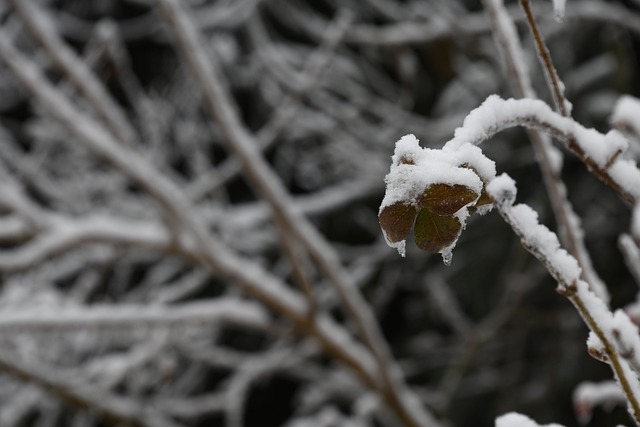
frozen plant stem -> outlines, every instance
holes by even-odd
[[[539,130],[533,129],[528,129],[528,134],[542,173],[543,179],[555,217],[559,225],[559,234],[564,245],[580,264],[583,277],[593,291],[602,299],[608,303],[609,297],[606,286],[596,273],[583,239],[583,233],[579,225],[579,221],[566,195],[567,191],[566,187],[560,176],[558,166],[553,164],[552,158],[557,157],[561,159],[562,154],[553,147],[549,138]],[[513,92],[517,98],[536,98],[536,94],[532,87],[524,57],[524,53],[514,23],[505,8],[502,0],[484,0],[483,4],[490,21],[494,38],[507,72],[507,76]]]
[[[541,64],[557,110],[564,117],[571,118],[570,104],[566,98],[564,92],[564,85],[561,80],[554,65],[549,51],[535,19],[529,0],[519,0],[524,11],[528,25],[531,31],[539,58]],[[623,189],[619,182],[608,173],[606,167],[594,164],[588,156],[582,149],[575,136],[571,135],[566,140],[566,146],[572,152],[582,161],[593,174],[619,194],[623,199],[634,206],[637,198],[631,197],[629,193]],[[615,160],[616,155],[610,160]]]
[[[494,194],[491,194],[495,201],[494,205],[501,216],[519,238],[524,248],[538,259],[545,267],[558,283],[558,293],[567,297],[576,308],[587,326],[601,341],[608,361],[629,403],[629,411],[638,426],[640,423],[640,403],[631,381],[638,381],[629,367],[625,368],[626,362],[618,353],[614,344],[607,333],[603,330],[602,323],[606,323],[606,319],[600,319],[596,320],[595,316],[604,317],[603,313],[598,313],[590,308],[601,302],[588,288],[585,283],[577,279],[568,282],[567,275],[562,273],[562,268],[558,268],[558,262],[536,243],[539,239],[532,236],[532,230],[525,228],[515,215],[512,204],[513,198],[509,203]],[[587,304],[587,299],[592,300]],[[612,314],[607,310],[608,315]]]
[[[531,31],[539,58],[544,71],[547,82],[551,90],[554,102],[558,111],[562,115],[566,117],[570,117],[570,112],[564,92],[563,85],[555,68],[550,54],[536,21],[531,8],[530,0],[520,0],[520,3],[525,13],[528,25]]]
[[[640,199],[640,172],[634,162],[621,158],[620,153],[626,149],[627,140],[615,132],[604,135],[592,129],[588,129],[571,118],[564,117],[554,111],[545,103],[539,100],[525,99],[516,100],[512,99],[504,100],[493,94],[479,107],[468,115],[462,127],[457,129],[453,138],[445,145],[448,149],[458,147],[466,143],[478,145],[505,129],[517,126],[540,130],[564,142],[589,168],[594,174],[619,194],[624,200],[633,205]],[[488,121],[490,113],[494,118]]]

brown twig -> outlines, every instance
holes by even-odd
[[[564,86],[560,79],[546,44],[538,26],[530,5],[530,0],[519,0],[522,8],[524,10],[528,25],[531,31],[536,49],[548,84],[551,90],[553,99],[557,110],[565,117],[570,117],[570,111],[567,105],[567,101],[564,92]]]
[[[585,301],[585,297],[598,298],[593,294],[589,295],[590,291],[580,287],[577,283],[567,283],[552,259],[532,241],[526,234],[532,230],[523,230],[513,216],[511,212],[511,205],[507,203],[498,202],[494,204],[501,216],[519,238],[524,248],[533,255],[542,263],[558,284],[558,292],[569,299],[576,308],[587,326],[602,342],[607,359],[620,383],[629,404],[630,412],[636,422],[640,426],[640,403],[629,381],[638,381],[638,378],[629,378],[623,366],[624,361],[617,352],[615,345],[599,324]]]
[[[603,300],[608,301],[609,297],[606,287],[595,271],[590,257],[586,249],[581,230],[578,229],[577,217],[566,195],[567,191],[559,173],[555,168],[551,160],[554,148],[546,135],[536,129],[529,129],[528,134],[538,162],[549,197],[553,211],[558,222],[561,240],[570,253],[577,259],[582,269],[584,278],[590,286]],[[523,60],[524,52],[520,44],[515,27],[501,0],[485,0],[484,5],[491,22],[495,40],[507,69],[507,77],[517,98],[536,98]]]

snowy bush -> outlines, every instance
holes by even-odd
[[[640,9],[632,2],[582,0],[545,2],[345,0],[124,0],[88,1],[3,0],[0,33],[0,427],[49,426],[383,426],[434,427],[454,425],[521,427],[640,422],[640,339],[636,324],[640,314],[640,206],[638,64]]]

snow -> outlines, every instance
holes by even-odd
[[[510,127],[519,126],[541,130],[565,141],[575,142],[577,151],[582,153],[586,159],[590,159],[600,168],[607,171],[610,177],[627,193],[640,200],[640,171],[634,161],[622,158],[621,153],[628,149],[628,141],[618,130],[612,130],[605,135],[594,129],[586,128],[571,118],[562,116],[554,111],[543,101],[531,99],[503,99],[496,95],[491,95],[478,107],[469,113],[461,126],[455,130],[454,137],[445,144],[443,151],[454,151],[466,144],[477,145],[490,138],[497,133]]]
[[[556,234],[550,231],[546,226],[539,224],[537,213],[527,205],[519,204],[511,208],[510,213],[514,221],[523,233],[523,238],[526,244],[540,252],[550,261],[556,270],[564,284],[571,284],[578,280],[580,276],[581,270],[576,260],[563,249],[561,248]]]
[[[640,347],[637,327],[633,324],[626,313],[622,310],[617,310],[614,315],[599,298],[589,290],[588,285],[582,281],[577,281],[577,293],[589,315],[598,326],[607,340],[615,346],[622,376],[626,379],[630,391],[636,400],[640,397],[640,385],[637,379],[637,375],[623,356],[634,357]],[[587,342],[590,351],[593,355],[593,350],[601,354],[605,354],[605,348],[601,339],[592,331]]]
[[[387,237],[387,235],[383,228],[383,234],[387,245],[397,250],[400,256],[402,257],[406,257],[406,240],[402,240],[398,242],[391,242]]]
[[[535,253],[536,257],[543,261],[559,281],[561,286],[572,285],[580,280],[581,269],[576,259],[561,247],[556,234],[549,230],[546,226],[539,224],[537,213],[527,205],[521,204],[513,206],[517,191],[515,183],[508,175],[502,174],[487,185],[487,191],[507,217],[509,222],[520,237],[524,245]]]
[[[565,13],[566,0],[553,0],[554,15],[554,19],[559,23],[562,23],[563,19],[564,19]]]
[[[640,117],[640,99],[627,95],[625,95],[620,97],[614,108],[610,121],[615,127],[627,128],[637,135],[640,135],[640,125],[637,118]]]
[[[463,228],[469,215],[468,206],[473,204],[481,194],[485,182],[489,182],[495,178],[496,171],[494,162],[483,155],[482,150],[478,147],[468,143],[463,143],[456,146],[445,147],[441,150],[424,148],[419,145],[419,141],[413,134],[402,136],[396,143],[389,173],[385,176],[386,190],[385,195],[381,203],[379,213],[385,208],[398,203],[409,204],[417,207],[421,197],[429,186],[436,184],[459,185],[469,188],[477,195],[476,199],[471,201],[453,214],[460,222]],[[406,241],[390,242],[384,230],[386,244],[396,249],[403,258],[406,254]],[[450,264],[455,241],[441,251],[445,264]],[[482,206],[482,213],[487,212],[492,206]]]
[[[634,161],[629,159],[617,159],[608,169],[609,175],[621,186],[623,190],[632,195],[638,200],[640,199],[640,171]]]
[[[468,163],[479,169],[482,174],[490,176],[492,166],[495,171],[495,166],[487,163],[480,149],[475,150],[470,146],[460,150],[448,151],[423,148],[419,146],[419,141],[413,134],[403,136],[397,143],[392,160],[390,172],[385,178],[386,190],[385,196],[379,209],[401,202],[415,204],[428,186],[438,183],[453,185],[464,185],[479,194],[482,189],[483,183],[475,172],[467,168],[459,167],[464,163]]]
[[[593,293],[589,288],[587,283],[579,279],[576,284],[576,290],[586,310],[607,336],[610,339],[610,333],[613,328],[613,315],[604,302]]]
[[[558,424],[549,424],[545,426],[540,425],[530,418],[524,415],[515,412],[511,412],[503,415],[497,418],[495,422],[495,427],[563,427]]]
[[[600,383],[585,382],[578,385],[574,392],[573,396],[574,402],[586,403],[593,407],[600,404],[613,404],[626,401],[625,400],[624,394],[617,383],[613,381],[608,381]]]
[[[0,319],[0,330],[4,331],[34,329],[63,328],[96,328],[149,325],[154,326],[173,326],[178,323],[195,324],[209,324],[224,321],[249,325],[266,325],[270,321],[267,311],[258,303],[230,298],[221,298],[172,306],[168,305],[147,305],[123,304],[113,305],[98,304],[89,306],[57,305],[41,306],[34,309],[19,307],[12,309],[5,308]]]
[[[566,139],[573,136],[581,150],[600,167],[605,168],[615,155],[627,149],[628,142],[620,132],[614,130],[604,135],[594,129],[585,128],[570,118],[564,117],[552,110],[550,106],[540,100],[528,99],[503,99],[496,95],[491,95],[478,107],[469,113],[465,119],[462,126],[455,131],[454,138],[447,143],[445,147],[456,148],[466,143],[477,145],[501,131],[514,126],[522,126],[541,129],[547,132],[551,131],[553,135]]]
[[[599,354],[605,352],[604,345],[599,337],[592,331],[590,331],[586,342],[588,350],[589,350],[590,354],[599,353]]]
[[[584,382],[578,385],[574,391],[573,395],[573,399],[576,415],[580,424],[585,425],[590,422],[593,409],[598,406],[602,406],[606,410],[611,410],[616,404],[620,404],[626,402],[626,398],[623,392],[619,386],[615,381],[605,381],[600,383]]]
[[[627,140],[617,131],[613,130],[605,135],[603,135],[594,129],[585,128],[579,125],[571,119],[560,120],[552,120],[558,123],[560,128],[565,135],[574,135],[577,144],[583,151],[587,158],[591,159],[601,168],[606,168],[611,160],[619,153],[625,151],[628,146]]]
[[[537,117],[546,118],[550,115],[561,119],[568,120],[557,114],[543,101],[532,99],[503,99],[497,95],[490,95],[480,106],[470,112],[464,120],[463,125],[455,130],[453,139],[448,142],[445,147],[457,148],[465,143],[477,145],[504,129],[522,124],[522,118],[531,117]]]
[[[634,366],[640,365],[638,361],[640,357],[640,336],[637,325],[632,321],[626,311],[619,309],[615,311],[610,327],[615,332],[614,336],[616,345],[620,354],[624,356],[626,355],[628,359],[633,359]]]
[[[496,175],[496,167],[494,162],[485,156],[480,148],[474,145],[468,143],[460,146],[454,150],[443,148],[442,151],[450,155],[452,163],[456,165],[460,165],[467,164],[471,166],[482,180],[487,182],[492,180]]]
[[[501,174],[487,185],[486,189],[488,193],[494,201],[503,206],[511,206],[515,201],[517,191],[515,182],[511,177],[506,174]]]

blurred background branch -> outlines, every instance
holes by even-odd
[[[609,370],[586,355],[586,330],[571,307],[554,293],[551,279],[494,214],[471,220],[458,244],[451,267],[442,267],[440,259],[411,249],[403,260],[384,243],[377,216],[395,140],[414,132],[427,147],[442,147],[469,112],[490,94],[523,97],[533,92],[550,101],[541,72],[520,75],[503,66],[511,45],[493,41],[520,36],[525,62],[535,70],[535,53],[522,11],[514,0],[504,7],[517,26],[506,32],[492,17],[493,1],[299,0],[114,0],[96,1],[0,0],[0,331],[0,425],[9,427],[133,425],[164,426],[358,426],[494,425],[495,416],[514,409],[545,423],[604,425],[629,422],[623,407],[603,409],[602,400],[580,391],[580,402],[589,402],[589,418],[572,412],[573,391],[580,382],[611,379]],[[499,133],[483,150],[518,182],[519,198],[536,209],[547,227],[563,231],[589,276],[609,284],[611,307],[637,312],[638,244],[627,207],[568,153],[562,163],[557,147],[545,139],[534,150],[521,129]],[[638,67],[640,12],[634,1],[569,0],[563,25],[555,23],[550,2],[534,2],[534,10],[578,122],[605,132],[612,124],[632,137],[638,124],[631,107],[615,107],[620,94],[639,95]],[[575,234],[574,213],[581,218],[584,236]],[[541,152],[549,154],[544,172],[536,164]]]

